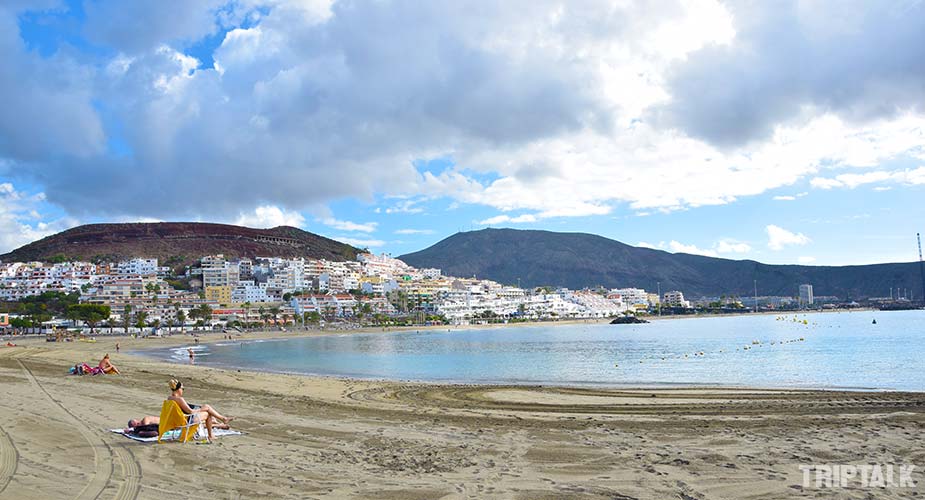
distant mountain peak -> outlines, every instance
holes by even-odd
[[[441,268],[445,275],[487,278],[506,284],[529,286],[564,286],[575,289],[598,286],[644,288],[649,292],[679,290],[692,297],[729,295],[752,296],[756,279],[760,296],[796,296],[800,284],[812,282],[816,295],[833,295],[844,299],[887,295],[891,286],[903,286],[917,290],[922,289],[916,263],[908,263],[837,267],[786,265],[769,265],[750,260],[732,260],[631,246],[599,235],[505,228],[488,228],[480,230],[456,233],[423,250],[397,257],[412,266]]]

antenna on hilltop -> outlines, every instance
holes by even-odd
[[[919,255],[919,259],[920,277],[923,290],[923,301],[925,301],[925,264],[923,264],[922,250],[920,234],[917,232],[917,238]]]

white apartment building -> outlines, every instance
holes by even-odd
[[[357,262],[361,264],[363,272],[368,276],[376,276],[391,277],[407,273],[410,267],[402,261],[390,257],[385,254],[377,256],[370,253],[362,253],[357,256]]]
[[[240,279],[240,270],[238,262],[229,262],[225,260],[223,255],[219,255],[202,257],[201,262],[203,287],[231,286],[233,287],[237,286]]]
[[[116,267],[116,272],[121,275],[157,275],[159,270],[157,258],[152,259],[136,258],[129,260],[119,262]]]
[[[249,302],[253,304],[270,302],[272,301],[267,292],[267,284],[255,284],[252,282],[248,282],[235,287],[232,291],[231,302],[237,304],[241,304]]]
[[[799,305],[802,307],[810,306],[814,304],[813,286],[810,284],[803,284],[799,286]]]
[[[305,262],[303,258],[293,259],[285,259],[273,258],[266,260],[272,272],[272,277],[268,279],[268,286],[274,288],[278,288],[285,293],[306,289],[305,274]]]
[[[636,288],[619,288],[610,290],[608,295],[609,297],[620,298],[624,304],[630,307],[637,306],[648,306],[649,302],[649,295],[645,290]]]
[[[666,306],[671,307],[690,308],[691,306],[690,302],[685,299],[682,292],[678,291],[669,291],[664,294],[663,297],[664,298],[663,303]]]
[[[239,271],[239,277],[248,277],[252,276],[253,272],[253,264],[251,260],[246,258],[243,258],[237,261]]]
[[[419,271],[425,279],[436,279],[441,277],[442,273],[441,269],[437,268],[424,268]]]

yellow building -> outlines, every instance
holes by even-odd
[[[208,286],[204,288],[205,300],[209,301],[213,301],[219,304],[231,304],[233,287],[227,285],[225,286]]]

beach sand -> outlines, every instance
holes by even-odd
[[[849,498],[907,498],[925,494],[925,478],[916,470],[917,488],[830,490],[803,487],[802,464],[925,464],[925,450],[920,441],[925,425],[925,393],[792,391],[712,389],[606,390],[378,382],[243,372],[163,362],[125,353],[151,347],[192,344],[189,336],[164,339],[101,338],[95,343],[46,343],[38,338],[0,349],[0,498],[400,498],[404,499],[469,498],[527,499],[560,498],[642,499]],[[210,404],[237,419],[232,426],[246,434],[220,438],[212,444],[141,444],[107,431],[124,425],[129,418],[158,414],[171,376],[183,380],[188,401]],[[123,376],[66,376],[68,368],[81,360],[93,365],[108,351]],[[203,342],[219,340],[222,334],[210,334]]]

